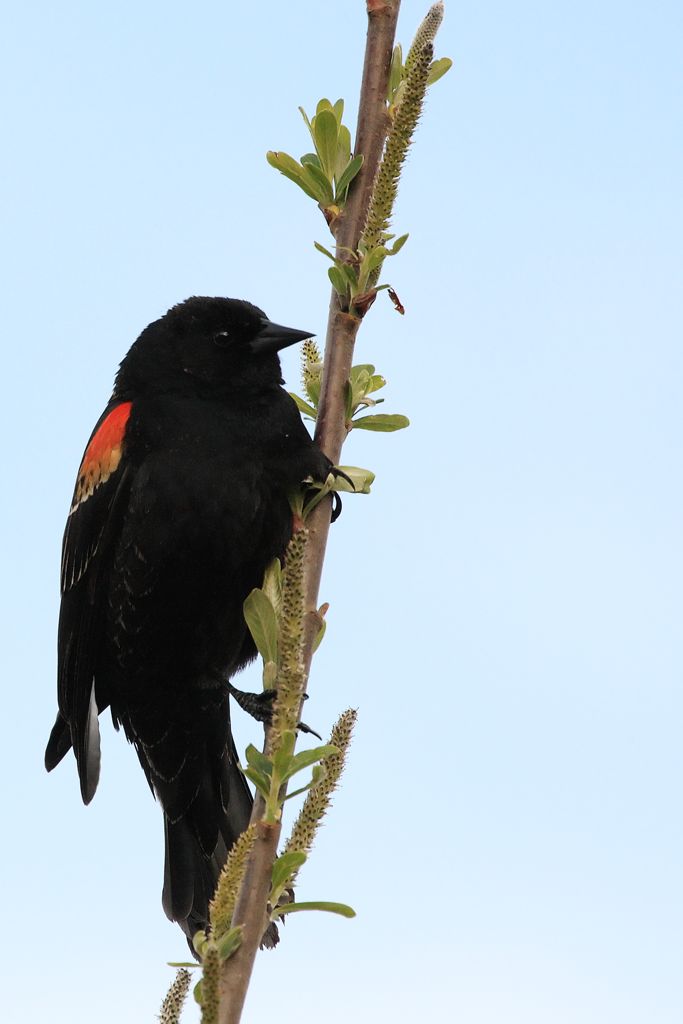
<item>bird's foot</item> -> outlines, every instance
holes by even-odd
[[[235,699],[239,706],[255,719],[267,726],[271,724],[274,703],[277,695],[276,689],[268,689],[258,692],[241,691],[228,682],[228,688],[231,696]],[[303,733],[312,734],[322,741],[322,737],[314,730],[304,722],[299,722],[296,729]],[[304,699],[308,699],[308,695],[304,695]]]
[[[270,723],[276,691],[272,689],[267,689],[260,692],[249,692],[239,690],[229,682],[228,687],[230,693],[240,707],[256,720],[266,725]]]
[[[352,491],[356,490],[355,484],[350,476],[339,467],[333,465],[330,469],[330,474],[334,477],[335,481],[339,478],[344,480],[349,484]]]
[[[342,510],[342,500],[338,491],[332,491],[332,502],[331,523],[333,523],[340,517]],[[351,478],[342,470],[338,467],[333,465],[330,470],[330,475],[336,480],[339,478],[347,482],[350,486],[351,490],[355,491],[355,486]]]

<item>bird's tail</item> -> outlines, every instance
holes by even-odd
[[[150,785],[164,812],[165,858],[162,902],[167,917],[179,923],[190,942],[196,931],[207,928],[209,903],[229,850],[249,823],[252,807],[252,796],[246,780],[238,765],[238,758],[230,727],[228,692],[217,687],[187,691],[174,703],[172,719],[160,714],[158,701],[131,709],[122,724],[137,753]]]
[[[174,820],[164,811],[165,856],[162,901],[164,910],[169,919],[178,922],[190,944],[195,933],[208,927],[209,919],[209,903],[213,896],[219,876],[231,847],[249,824],[252,802],[250,791],[238,766],[234,744],[231,737],[218,787],[213,776],[205,776],[201,783],[197,795],[185,814]]]

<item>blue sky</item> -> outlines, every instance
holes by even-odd
[[[322,732],[347,705],[359,708],[359,726],[344,784],[300,884],[300,898],[342,899],[358,909],[355,921],[301,915],[289,922],[279,950],[258,959],[247,1016],[261,1021],[287,990],[283,1023],[445,1017],[471,1024],[673,1024],[682,1018],[681,618],[681,235],[681,8],[673,2],[579,3],[449,4],[438,47],[456,66],[433,90],[402,184],[394,225],[411,240],[386,271],[407,309],[404,319],[379,300],[362,328],[357,361],[374,362],[389,381],[385,408],[411,417],[407,432],[352,437],[344,458],[378,473],[372,497],[349,499],[333,533],[321,596],[331,603],[327,636],[315,664],[306,718]],[[6,99],[2,273],[5,323],[3,419],[7,489],[2,511],[5,725],[3,741],[4,1021],[153,1021],[171,974],[164,961],[185,957],[184,940],[161,911],[162,824],[129,746],[105,724],[102,781],[93,805],[82,808],[73,761],[46,777],[41,758],[55,709],[55,638],[60,535],[83,445],[109,394],[117,363],[144,325],[189,294],[223,294],[252,300],[277,321],[323,333],[328,299],[325,261],[312,248],[327,232],[314,206],[265,164],[266,149],[305,153],[308,143],[296,107],[343,95],[353,115],[366,29],[362,2],[235,5],[215,3],[67,3],[24,3],[7,13],[0,49]],[[426,8],[416,0],[403,0],[399,37],[406,43]],[[238,746],[258,737],[251,722],[239,720]],[[284,372],[296,385],[297,355],[289,352]]]

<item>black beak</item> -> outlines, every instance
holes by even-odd
[[[262,322],[263,326],[256,336],[249,343],[252,352],[259,355],[275,352],[296,343],[314,336],[311,332],[303,331],[286,327],[264,319]]]

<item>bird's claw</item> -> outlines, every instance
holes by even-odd
[[[342,511],[342,501],[337,491],[333,491],[332,494],[332,508],[330,520],[332,524],[338,519]]]
[[[343,479],[350,485],[352,490],[355,491],[356,490],[355,485],[353,481],[349,475],[344,472],[341,468],[333,465],[329,470],[329,474],[332,475],[335,479],[339,477]]]
[[[315,736],[317,738],[322,742],[322,736],[316,732],[313,728],[309,726],[305,723],[301,721],[297,725],[297,731]]]
[[[338,491],[332,490],[332,503],[331,522],[334,523],[339,517],[342,511],[342,500]],[[355,485],[351,477],[340,468],[334,465],[330,467],[329,474],[335,479],[340,478],[346,481],[354,492],[356,490]]]
[[[228,690],[240,707],[256,720],[268,727],[271,723],[274,703],[278,692],[274,689],[268,689],[258,692],[241,691],[228,682]],[[303,733],[310,734],[322,741],[322,737],[313,729],[305,723],[300,721],[297,725],[297,730]],[[308,695],[304,694],[304,700],[308,699]]]
[[[228,682],[228,690],[241,708],[257,721],[268,725],[272,717],[272,709],[276,693],[275,690],[270,689],[257,692],[241,691]]]

